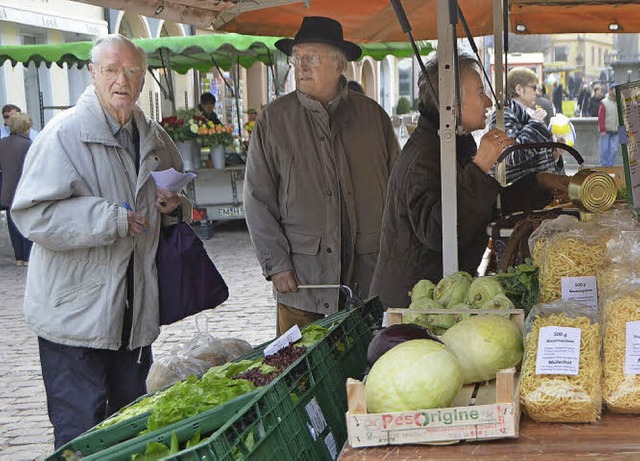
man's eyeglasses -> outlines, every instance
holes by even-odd
[[[9,119],[11,115],[12,114],[3,114],[3,119]]]
[[[321,63],[322,59],[320,55],[314,54],[310,54],[306,55],[294,55],[289,57],[289,64],[295,67],[300,67],[303,63],[308,66],[317,66]]]
[[[113,80],[117,79],[120,73],[123,73],[126,79],[129,80],[138,78],[142,76],[144,71],[140,68],[135,67],[121,68],[113,66],[105,66],[100,68],[101,73],[105,78],[109,80]]]

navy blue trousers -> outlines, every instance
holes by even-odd
[[[94,349],[57,344],[39,337],[39,347],[42,372],[46,393],[49,418],[54,428],[55,450],[102,421],[107,417],[146,393],[145,381],[152,362],[151,346],[133,350],[117,350]]]
[[[7,208],[7,220],[10,237],[14,251],[14,254],[16,261],[29,261],[30,252],[33,243],[23,236],[15,225],[11,215],[11,211]]]

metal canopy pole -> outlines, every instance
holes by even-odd
[[[437,0],[439,91],[440,126],[439,134],[440,138],[441,164],[442,241],[443,275],[446,276],[458,271],[457,203],[456,176],[456,115],[454,111],[456,106],[456,74],[457,58],[454,54],[456,37],[455,27],[451,20],[450,0]]]
[[[494,51],[495,89],[497,100],[495,101],[496,121],[496,127],[504,131],[504,112],[505,90],[504,80],[505,75],[503,63],[503,0],[493,0],[493,18],[494,40]],[[502,185],[506,184],[506,162],[501,162],[496,167],[496,180]],[[500,207],[499,200],[497,205]]]

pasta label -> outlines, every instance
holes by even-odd
[[[584,276],[580,277],[561,277],[561,283],[562,299],[575,301],[576,302],[597,309],[598,305],[597,284],[595,276]]]
[[[625,374],[634,375],[640,374],[640,321],[626,322],[626,343],[625,366]]]
[[[581,330],[580,328],[550,326],[539,328],[538,348],[536,358],[536,375],[542,375],[550,374],[559,375],[577,375],[579,370]]]

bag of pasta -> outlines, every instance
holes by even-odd
[[[520,379],[520,401],[525,412],[533,420],[542,422],[591,423],[599,420],[601,412],[601,374],[602,370],[600,354],[601,336],[597,309],[569,301],[560,300],[553,303],[536,305],[527,317],[525,325],[525,352]]]
[[[536,265],[540,265],[540,257],[545,246],[549,238],[557,233],[569,231],[575,227],[579,222],[577,217],[569,215],[561,215],[554,219],[550,219],[543,221],[537,229],[533,231],[528,241],[529,249],[534,261]]]
[[[603,395],[605,403],[611,411],[621,413],[640,414],[640,279],[633,279],[633,275],[628,274],[628,279],[620,283],[617,287],[611,286],[603,297],[602,302],[604,314],[603,367],[604,371],[603,386]]]
[[[563,278],[574,277],[585,277],[590,276],[595,277],[606,250],[606,240],[603,234],[598,232],[597,228],[589,224],[580,223],[575,228],[569,231],[556,233],[548,239],[539,253],[537,264],[539,268],[540,302],[547,303],[562,298],[562,284]]]

